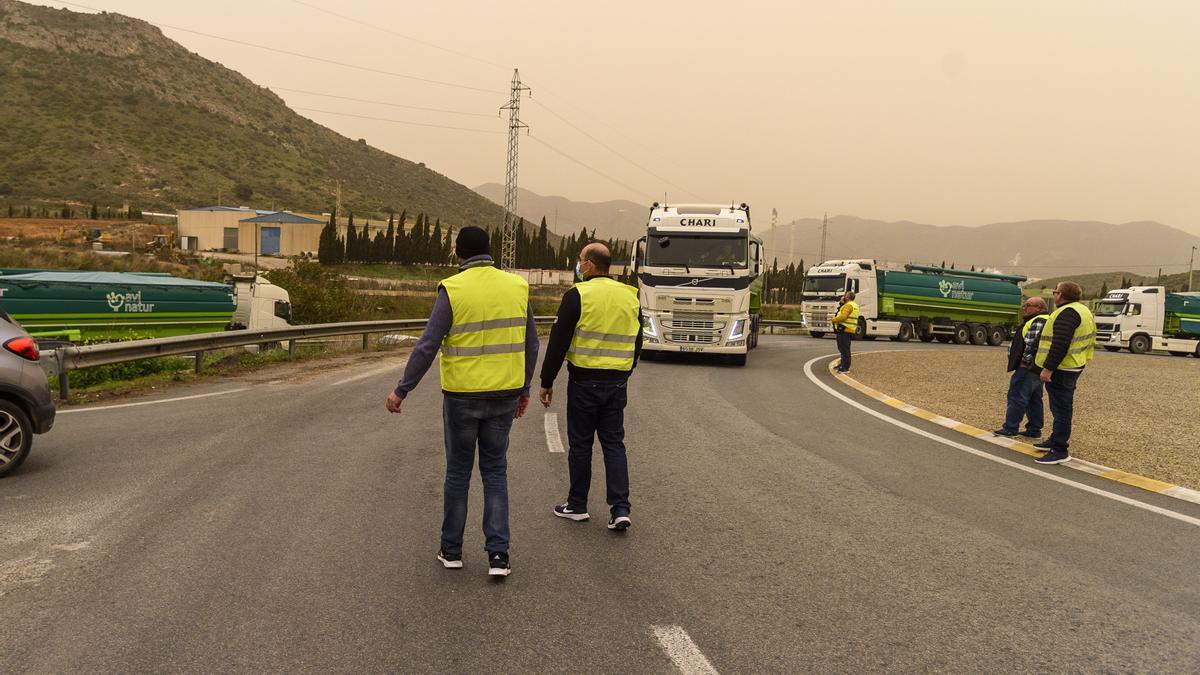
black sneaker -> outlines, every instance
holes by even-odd
[[[1071,459],[1068,451],[1062,450],[1051,450],[1041,457],[1035,459],[1035,462],[1045,465],[1054,465],[1063,463]]]
[[[509,575],[511,571],[507,552],[493,552],[489,554],[489,576],[498,577],[505,577]]]
[[[621,531],[625,531],[632,525],[629,515],[610,516],[610,518],[607,526],[609,530]]]
[[[585,521],[590,519],[590,514],[585,511],[577,511],[568,506],[565,502],[562,504],[556,505],[553,510],[556,516],[568,519],[574,521]]]
[[[1007,437],[1012,437],[1017,435],[1017,432],[1011,432],[1002,428],[992,432],[994,436]]]
[[[439,550],[437,558],[443,565],[445,569],[459,569],[463,568],[463,564],[461,554],[456,555],[447,553],[443,550]]]
[[[1025,431],[1021,431],[1018,435],[1028,438],[1035,439],[1039,439],[1041,436],[1041,432],[1032,432],[1027,430]]]
[[[1052,450],[1052,447],[1049,440],[1033,444],[1033,447],[1047,451]]]

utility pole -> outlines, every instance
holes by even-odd
[[[529,87],[522,86],[518,70],[514,69],[510,90],[510,98],[508,104],[500,108],[500,111],[508,110],[509,114],[505,195],[505,218],[502,231],[501,268],[510,270],[516,267],[515,252],[515,231],[521,219],[515,214],[517,192],[518,164],[518,150],[519,130],[529,128],[520,119],[519,115],[521,95],[523,91],[531,91]]]
[[[1193,288],[1193,269],[1194,259],[1195,253],[1198,247],[1193,245],[1191,248],[1191,256],[1189,260],[1188,289],[1188,293],[1192,292]]]
[[[826,260],[826,246],[828,222],[827,212],[823,216],[821,235],[820,253],[819,258],[822,263]]]

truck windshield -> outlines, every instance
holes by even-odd
[[[803,293],[834,294],[844,292],[846,279],[845,275],[837,275],[835,276],[809,276],[805,278],[803,288]]]
[[[1126,304],[1126,300],[1105,300],[1096,305],[1095,315],[1100,316],[1117,316],[1122,313]]]
[[[675,234],[658,234],[649,238],[646,254],[646,264],[652,266],[745,268],[747,264],[748,248],[748,239],[743,236],[716,237],[712,236],[698,237]]]

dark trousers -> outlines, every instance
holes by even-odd
[[[627,384],[623,382],[570,380],[568,386],[567,417],[567,432],[569,445],[568,460],[570,482],[567,503],[573,510],[586,511],[591,479],[593,439],[598,437],[603,453],[607,492],[607,502],[613,515],[626,515],[630,514],[628,469],[624,435],[623,411],[627,403]]]
[[[1073,406],[1073,398],[1080,372],[1054,370],[1052,376],[1051,381],[1045,384],[1045,389],[1048,396],[1050,409],[1053,416],[1053,423],[1052,432],[1048,442],[1054,451],[1068,451],[1072,428]]]
[[[1026,433],[1032,436],[1040,435],[1044,425],[1043,384],[1039,377],[1040,369],[1018,367],[1012,374],[1008,390],[1006,417],[1002,429],[1010,433],[1018,433],[1022,420],[1026,419]]]
[[[444,485],[444,516],[441,535],[441,547],[448,554],[461,555],[468,505],[468,492],[477,446],[479,457],[479,468],[484,491],[482,528],[485,536],[485,547],[488,552],[507,552],[509,545],[509,526],[506,454],[518,399],[484,399],[464,398],[446,395],[444,399],[443,414],[446,455],[446,473]]]
[[[851,344],[854,334],[848,332],[840,331],[835,333],[837,344],[841,359],[838,366],[838,370],[850,370],[852,358],[851,351]]]

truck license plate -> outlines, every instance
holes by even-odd
[[[698,352],[702,351],[702,347],[690,346],[680,346],[679,349],[680,352]]]

